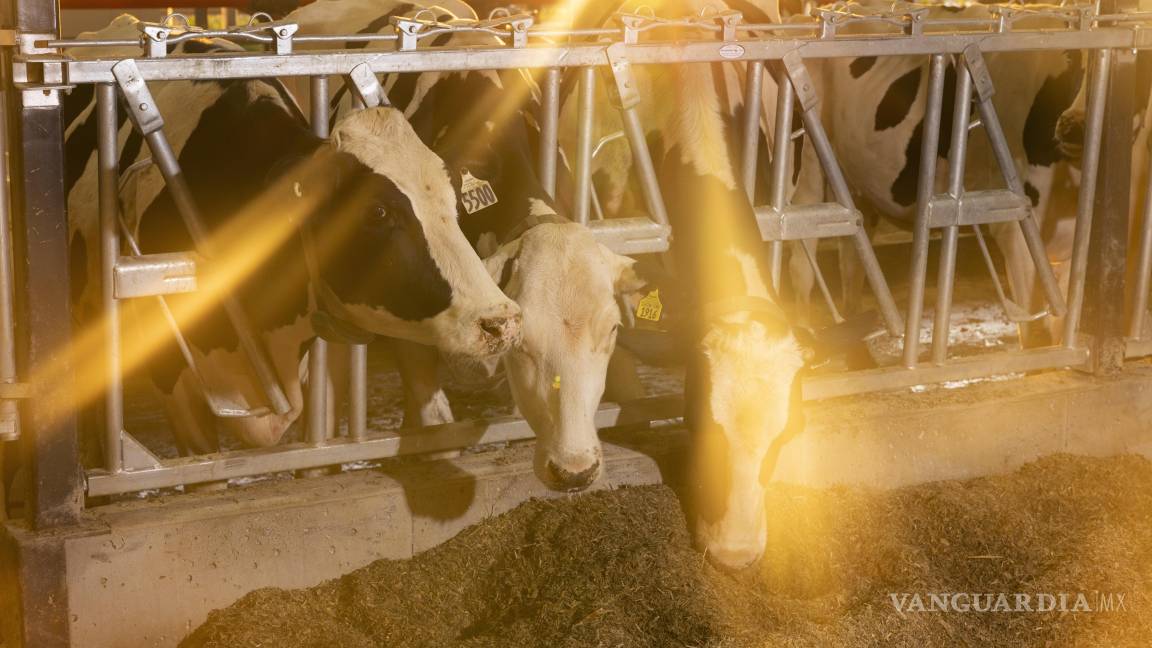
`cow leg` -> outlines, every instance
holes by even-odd
[[[634,353],[617,345],[610,359],[607,370],[605,388],[604,399],[613,402],[619,403],[639,399],[645,397],[646,391],[638,376],[637,362]]]
[[[392,346],[403,381],[405,402],[403,428],[418,427],[454,422],[454,418],[447,398],[441,386],[439,372],[439,352],[433,347],[401,340],[392,340]]]

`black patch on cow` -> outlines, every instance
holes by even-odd
[[[72,304],[81,304],[81,297],[86,289],[88,282],[87,268],[88,260],[88,253],[86,237],[80,230],[76,230],[70,241],[69,248],[69,273]]]
[[[1024,191],[1031,203],[1032,207],[1037,207],[1040,199],[1040,194],[1037,188],[1031,182],[1024,182]]]
[[[143,143],[143,137],[137,129],[132,129],[127,138],[121,152],[118,162],[119,168],[122,174],[132,164],[135,162],[140,153]]]
[[[892,185],[891,192],[893,200],[899,205],[906,207],[915,203],[917,198],[917,180],[919,168],[919,159],[923,133],[923,118],[915,128],[909,140],[905,150],[906,163]]]
[[[64,191],[70,193],[76,182],[80,179],[89,160],[96,150],[97,142],[97,121],[95,117],[95,106],[83,123],[76,126],[66,140],[64,147]],[[62,102],[62,116],[65,126],[71,125],[87,107],[95,103],[94,84],[81,84],[65,96]]]
[[[859,57],[852,60],[849,67],[850,73],[852,77],[858,79],[870,70],[877,61],[877,56],[869,56],[865,57]]]
[[[798,180],[800,175],[803,156],[803,147],[805,144],[805,138],[800,138],[793,143],[792,152],[792,184],[795,185]]]
[[[1022,135],[1024,148],[1027,160],[1030,165],[1049,166],[1063,158],[1056,135],[1056,127],[1059,117],[1074,101],[1083,79],[1083,75],[1080,50],[1064,52],[1067,66],[1060,74],[1046,79],[1037,93],[1025,121]]]
[[[892,83],[885,92],[878,106],[874,122],[875,130],[880,131],[897,126],[905,120],[918,93],[922,74],[921,67],[916,67]]]

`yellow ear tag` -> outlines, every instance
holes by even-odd
[[[638,318],[654,322],[660,321],[662,313],[662,303],[659,296],[659,289],[652,291],[646,296],[639,301],[635,314]]]
[[[554,376],[552,384],[552,389],[556,390],[560,389],[561,382],[561,378],[559,374]]]

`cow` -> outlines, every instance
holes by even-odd
[[[184,450],[199,453],[217,449],[216,427],[232,433],[248,446],[276,444],[303,409],[301,377],[304,355],[317,334],[313,317],[322,312],[332,319],[373,333],[436,345],[448,352],[477,358],[501,354],[519,340],[520,308],[500,291],[458,226],[456,193],[444,162],[423,144],[399,110],[387,106],[351,114],[336,124],[329,141],[314,135],[277,80],[256,79],[153,84],[154,103],[167,120],[165,131],[199,207],[205,227],[223,252],[206,263],[205,276],[237,274],[227,286],[249,317],[291,405],[290,412],[214,420],[194,375],[169,337],[146,359],[147,371]],[[97,186],[94,113],[91,93],[80,88],[66,99],[69,231],[75,311],[88,321],[98,312],[99,256],[90,249],[98,241]],[[118,135],[122,174],[120,196],[125,224],[145,254],[185,251],[195,248],[158,170],[148,163],[148,151],[138,133],[125,123]],[[168,296],[173,312],[188,315],[180,323],[208,390],[254,408],[262,403],[234,331],[216,303],[198,305],[195,293]],[[165,326],[152,300],[136,300],[140,334]],[[208,54],[228,46],[193,39],[182,44],[182,52]],[[136,19],[122,16],[101,35],[136,33]],[[125,333],[126,345],[137,338]]]
[[[606,372],[621,319],[615,296],[636,290],[642,282],[633,271],[633,261],[600,245],[588,229],[565,218],[538,178],[529,124],[538,93],[531,80],[518,72],[473,71],[390,75],[383,84],[390,101],[405,114],[422,140],[444,158],[459,189],[484,185],[496,202],[474,202],[461,190],[459,208],[461,227],[501,289],[519,305],[524,315],[522,338],[502,359],[515,405],[536,434],[535,474],[549,488],[568,492],[588,487],[602,474],[602,451],[594,420],[604,389]],[[286,19],[299,24],[302,33],[350,34],[389,30],[389,18],[409,15],[456,25],[475,16],[467,8],[360,0],[322,0],[295,11]],[[393,344],[405,386],[405,426],[452,422],[452,411],[440,385],[435,350],[417,345]],[[500,39],[486,33],[445,33],[421,44],[446,47],[502,46]],[[339,112],[349,108],[342,96],[336,103]]]
[[[690,438],[685,509],[694,542],[714,565],[739,570],[758,560],[766,546],[769,522],[765,509],[765,484],[773,472],[775,451],[803,426],[798,379],[812,351],[799,340],[771,285],[769,264],[752,205],[739,174],[739,133],[733,100],[740,93],[724,90],[733,77],[732,63],[634,67],[634,82],[644,100],[637,107],[661,187],[673,233],[670,251],[672,269],[683,296],[686,366],[686,420]],[[657,7],[661,16],[703,15],[727,7],[707,0],[672,0]],[[563,123],[571,126],[576,102],[567,101]],[[584,16],[578,27],[600,27],[602,18]],[[675,40],[677,34],[662,32],[660,37]],[[605,104],[597,112],[613,110]]]

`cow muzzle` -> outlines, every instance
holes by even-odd
[[[550,460],[546,461],[541,479],[547,487],[553,490],[564,492],[573,492],[582,490],[588,487],[598,479],[601,473],[601,461],[597,458],[585,467],[574,469],[560,465]]]

